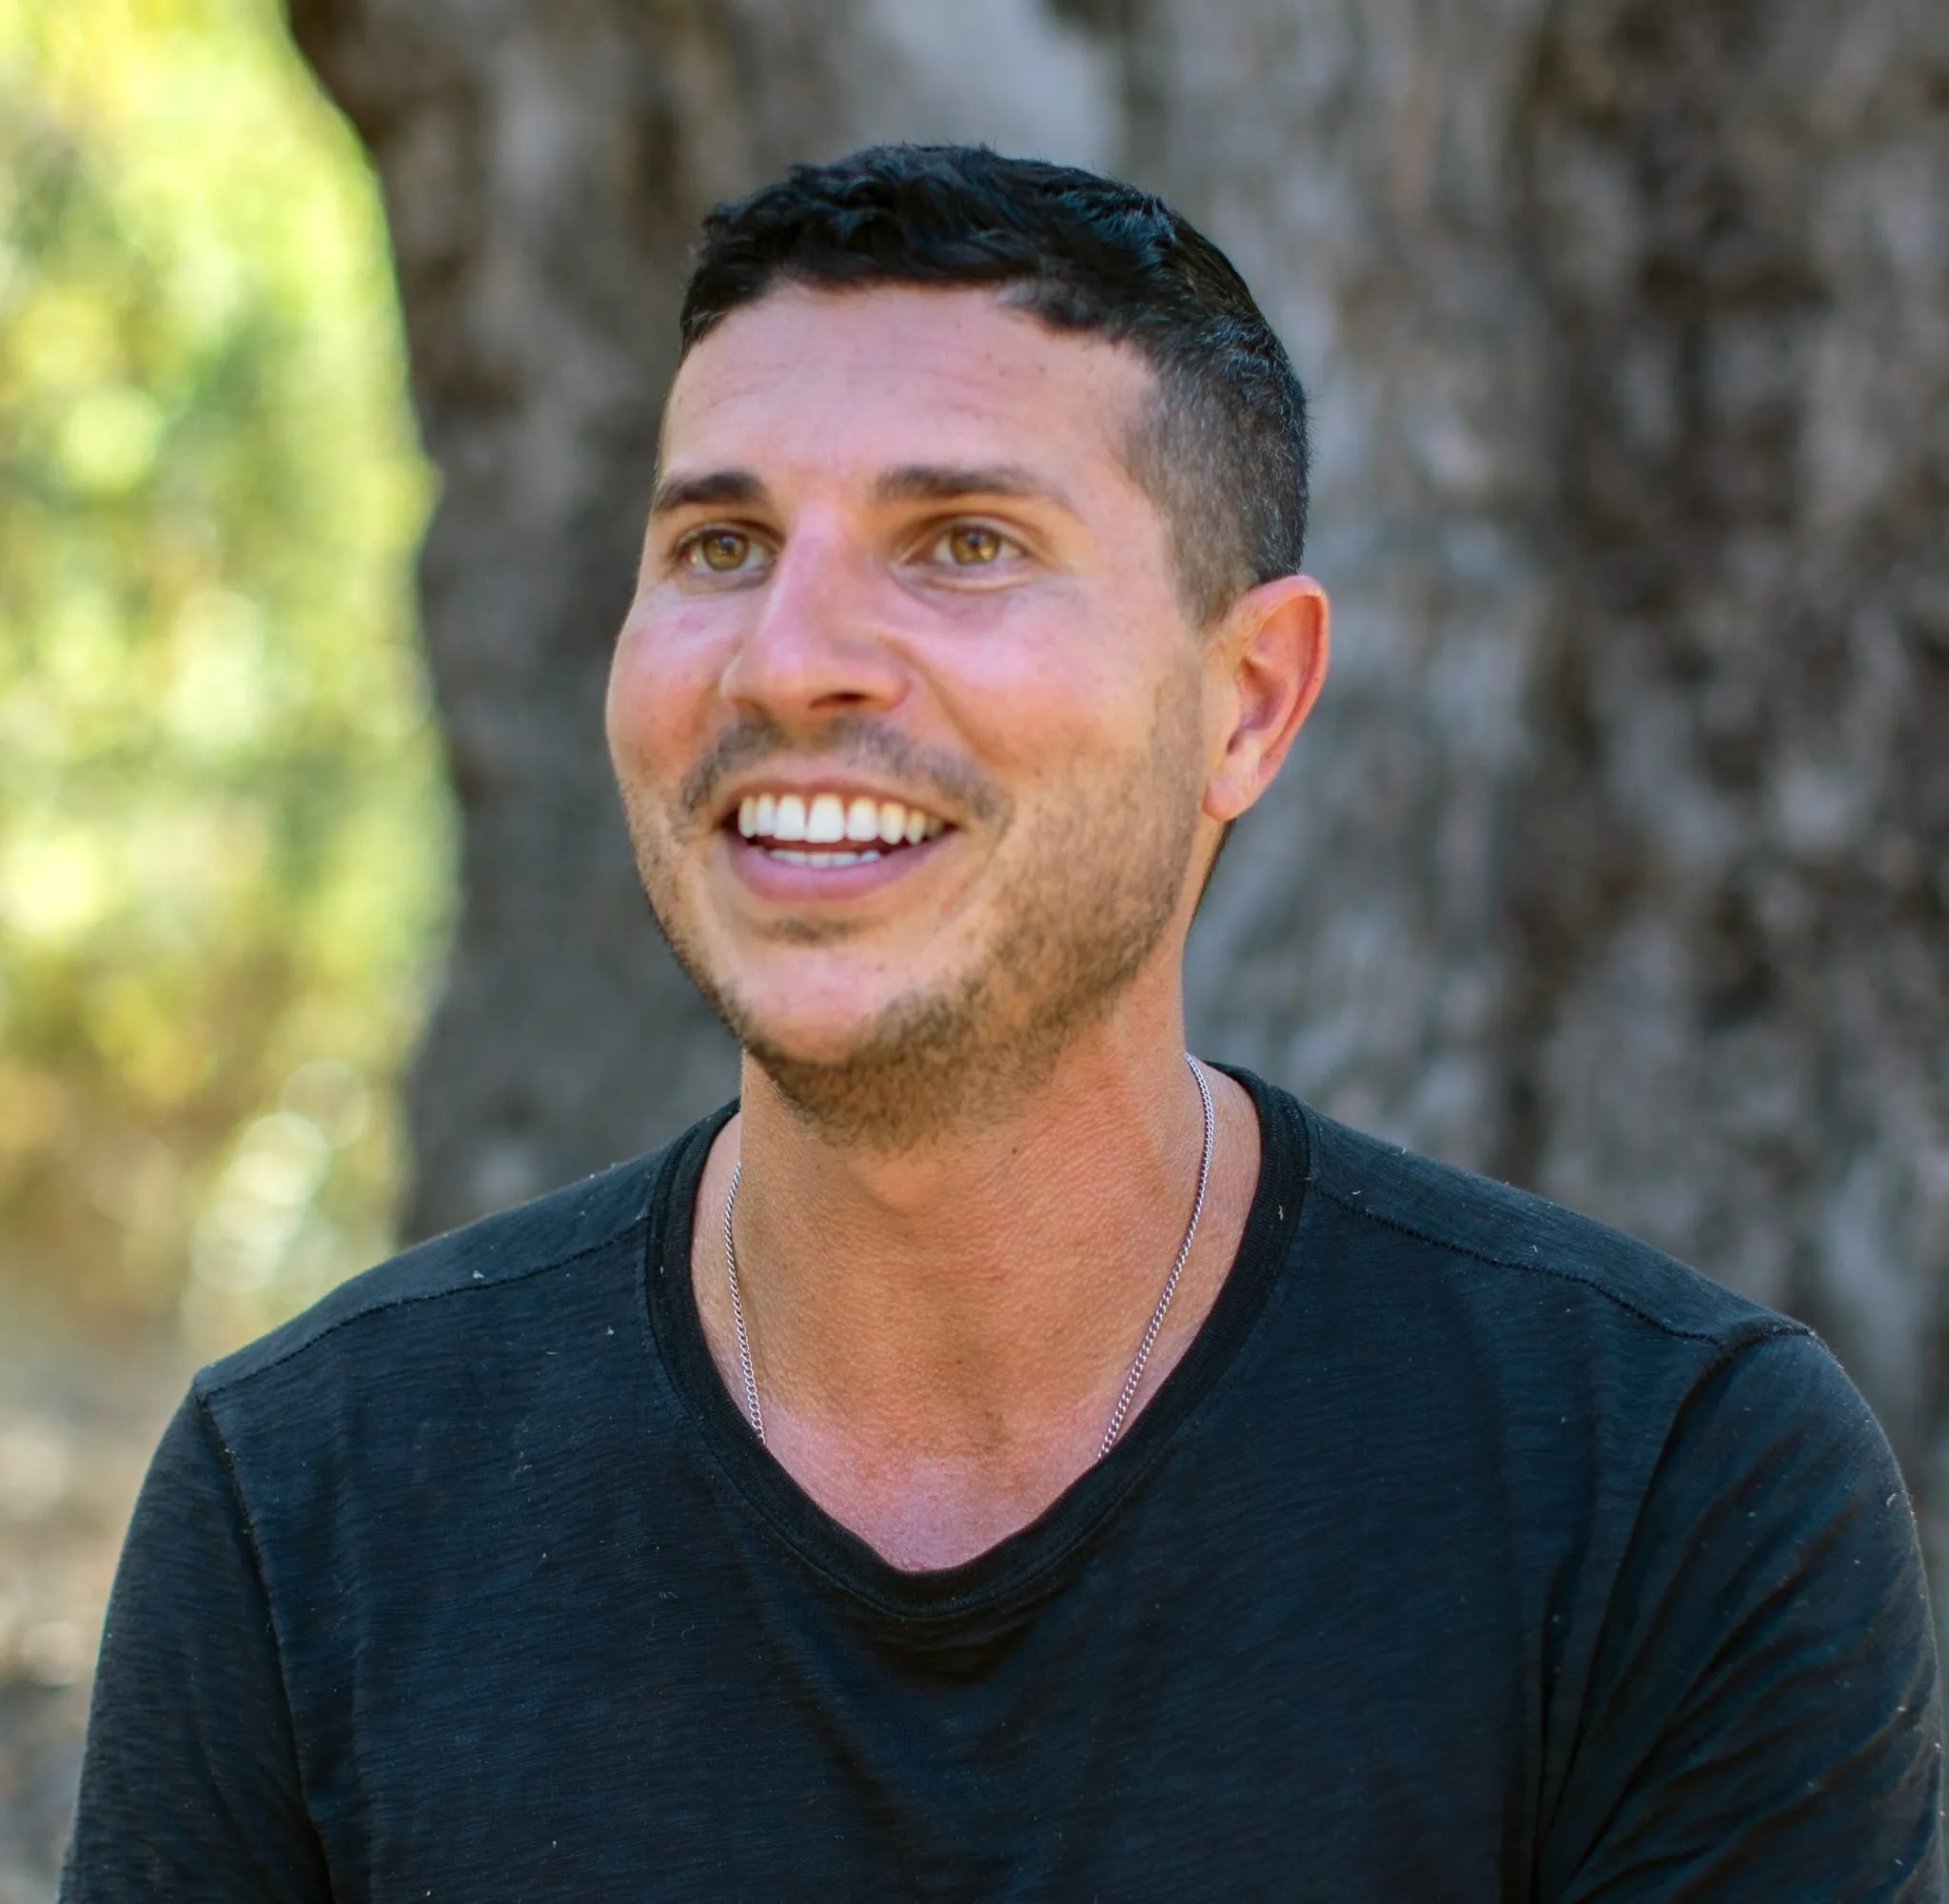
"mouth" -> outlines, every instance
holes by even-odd
[[[824,792],[809,795],[779,790],[746,794],[725,822],[725,829],[747,854],[774,866],[834,873],[902,859],[920,852],[952,829],[941,816],[904,802],[867,795]]]

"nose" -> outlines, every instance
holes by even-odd
[[[898,650],[877,619],[876,579],[871,558],[837,525],[801,524],[780,550],[756,599],[756,614],[726,663],[719,685],[727,699],[788,725],[820,721],[838,714],[884,712],[905,695],[909,679]]]

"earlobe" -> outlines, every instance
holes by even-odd
[[[1238,599],[1218,639],[1213,662],[1229,670],[1223,751],[1206,786],[1205,810],[1213,818],[1230,821],[1255,804],[1277,772],[1319,694],[1327,671],[1329,649],[1329,606],[1324,590],[1309,577],[1294,574],[1260,585]]]

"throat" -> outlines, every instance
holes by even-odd
[[[965,1564],[1033,1525],[1094,1464],[1100,1427],[1093,1409],[1077,1409],[1074,1419],[1011,1447],[946,1454],[891,1448],[883,1442],[863,1440],[836,1427],[778,1409],[776,1428],[768,1422],[769,1450],[826,1514],[864,1541],[889,1564],[908,1572],[935,1571]]]
[[[819,1506],[896,1566],[916,1571],[958,1565],[1031,1524],[1108,1453],[1166,1384],[1212,1307],[1238,1248],[1258,1174],[1257,1116],[1240,1086],[1175,1061],[1121,1116],[1105,1118],[1101,1084],[1083,1078],[1081,1120],[956,1142],[950,1154],[874,1158],[810,1141],[771,1080],[747,1064],[744,1110],[719,1133],[697,1193],[689,1266],[698,1317],[721,1385],[755,1438]]]

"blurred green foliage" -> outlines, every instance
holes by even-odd
[[[451,825],[411,627],[410,564],[430,488],[412,438],[383,219],[361,152],[297,59],[272,0],[0,0],[0,1305],[49,1303],[98,1325],[184,1313],[203,1348],[251,1333],[383,1252],[402,1163],[391,1087],[421,1019],[448,905]]]

